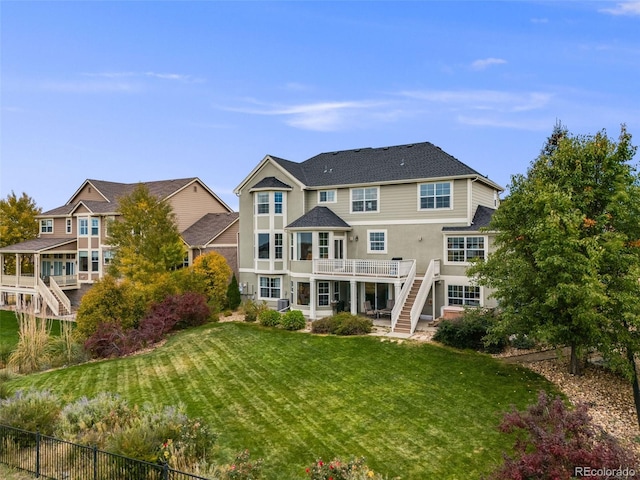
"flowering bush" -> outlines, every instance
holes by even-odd
[[[353,457],[347,462],[343,462],[340,458],[335,458],[329,462],[325,462],[320,458],[312,465],[306,469],[307,476],[312,480],[382,480],[383,478],[380,474],[376,473],[366,465],[364,457],[357,458]]]
[[[259,479],[261,475],[262,461],[261,459],[251,462],[250,459],[250,454],[249,450],[245,450],[236,456],[234,463],[228,466],[224,478],[230,480],[254,480]]]

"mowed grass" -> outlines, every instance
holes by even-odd
[[[9,348],[14,349],[19,340],[19,328],[17,318],[14,312],[10,310],[0,310],[0,345],[5,345]],[[60,320],[50,320],[51,330],[51,335],[60,335]]]
[[[513,441],[496,430],[502,414],[514,405],[520,408],[535,401],[539,389],[550,390],[552,386],[531,371],[494,360],[489,356],[410,342],[398,343],[371,336],[342,338],[264,328],[254,324],[224,323],[204,326],[173,336],[165,345],[149,353],[122,359],[96,362],[10,380],[11,389],[25,388],[49,389],[72,398],[95,395],[101,391],[117,392],[135,404],[175,405],[183,402],[190,415],[204,418],[219,434],[217,453],[219,461],[230,462],[234,454],[248,447],[253,458],[263,458],[266,479],[304,478],[304,468],[320,457],[326,460],[338,456],[363,455],[375,471],[405,479],[472,479],[490,471]]]

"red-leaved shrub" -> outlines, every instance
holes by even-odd
[[[516,435],[513,457],[505,455],[503,465],[488,478],[496,480],[530,479],[569,480],[587,469],[590,473],[589,478],[596,479],[613,478],[610,473],[636,468],[638,460],[632,451],[621,446],[617,440],[592,423],[585,404],[580,404],[574,409],[568,409],[560,398],[551,399],[545,392],[540,392],[537,403],[529,406],[524,412],[513,410],[505,415],[500,426],[502,432]],[[602,471],[602,475],[595,474]]]

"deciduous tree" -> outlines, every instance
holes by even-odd
[[[39,228],[35,217],[41,213],[41,208],[37,207],[35,201],[24,192],[19,198],[13,191],[4,199],[0,200],[0,247],[14,244],[37,237],[39,232]]]

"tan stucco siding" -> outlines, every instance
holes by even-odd
[[[169,202],[175,215],[179,231],[183,231],[194,223],[208,213],[221,213],[229,211],[199,183],[196,182],[188,186],[169,199]]]

